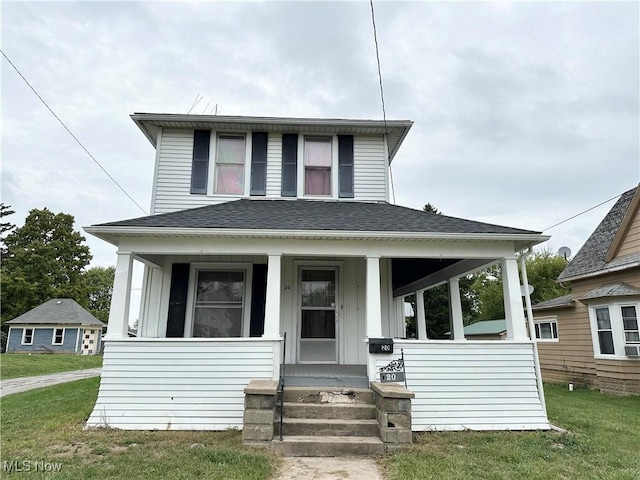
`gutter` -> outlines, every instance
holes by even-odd
[[[526,267],[526,257],[532,253],[532,248],[528,247],[520,256],[521,271],[527,316],[527,321],[529,329],[529,334],[533,345],[534,361],[539,398],[546,418],[547,415],[546,402],[544,394],[539,355],[537,347],[537,343],[533,321],[533,315],[530,294],[528,288],[528,279]]]

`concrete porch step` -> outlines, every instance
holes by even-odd
[[[383,455],[385,451],[383,442],[378,437],[342,436],[303,436],[285,435],[281,441],[275,437],[271,444],[271,448],[286,456],[334,457],[345,456],[354,456]]]
[[[350,404],[373,404],[373,391],[368,388],[350,388],[310,386],[309,387],[293,386],[285,386],[284,391],[284,402],[288,403],[327,404],[339,404],[343,403]]]
[[[308,436],[346,436],[369,437],[379,437],[379,428],[377,420],[373,419],[348,420],[340,419],[319,419],[297,418],[285,418],[282,421],[283,435]],[[276,421],[274,427],[275,435],[279,435],[280,431],[280,423]]]
[[[284,418],[314,419],[336,419],[349,420],[372,419],[376,419],[376,408],[373,404],[359,403],[322,403],[324,404],[314,403],[288,402],[284,404]]]

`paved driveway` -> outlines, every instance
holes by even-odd
[[[0,381],[0,397],[29,390],[48,386],[98,376],[101,374],[101,367],[96,368],[72,371],[45,375],[25,377],[3,380]]]

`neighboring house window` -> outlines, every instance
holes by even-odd
[[[540,340],[558,340],[558,332],[557,321],[554,319],[543,319],[534,322],[535,332],[536,338]]]
[[[25,345],[32,345],[33,341],[33,337],[34,329],[30,328],[24,328],[23,331],[22,344]]]
[[[195,288],[195,297],[193,317],[192,337],[243,337],[246,271],[242,270],[199,270],[196,275]]]
[[[217,141],[216,167],[215,178],[216,178],[214,191],[218,194],[244,194],[245,162],[246,158],[245,137],[236,135],[219,135]]]
[[[596,326],[599,344],[600,354],[612,355],[615,354],[613,335],[611,324],[610,312],[608,307],[595,308],[596,322]]]
[[[316,196],[327,196],[331,195],[331,176],[332,154],[332,139],[328,137],[305,137],[304,156],[304,183],[305,181],[304,191],[305,195]]]
[[[637,311],[635,306],[621,306],[621,312],[626,343],[640,343],[640,331],[638,322]]]
[[[52,343],[54,345],[62,345],[64,342],[64,329],[62,328],[55,328],[53,332],[53,336]]]

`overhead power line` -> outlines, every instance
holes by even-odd
[[[133,198],[109,173],[100,163],[88,150],[58,116],[38,93],[35,89],[27,80],[24,76],[8,57],[1,48],[0,52],[8,62],[37,97],[70,135],[95,163],[107,176],[146,216],[148,214],[145,209],[140,206]]]
[[[373,0],[370,0],[371,14],[376,55],[378,75],[379,79],[379,84],[381,101],[384,125],[385,135],[388,134],[387,130],[386,111],[384,98],[383,81],[382,82],[381,68],[378,43],[377,36],[377,32],[375,20],[375,14],[374,9]],[[394,186],[392,170],[390,162],[389,163],[389,169],[393,203],[395,203],[395,190]]]
[[[620,194],[617,195],[583,211],[568,218],[551,226],[544,229],[543,231],[546,231],[565,223],[584,214],[609,202],[620,197],[622,195]]]

